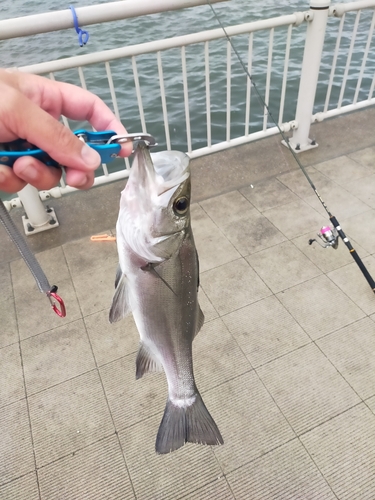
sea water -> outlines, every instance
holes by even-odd
[[[27,37],[0,41],[0,67],[16,67],[79,55],[212,29],[220,27],[208,4],[198,7],[83,27],[90,33],[89,44],[80,48],[74,28]],[[162,54],[169,126],[172,148],[187,151],[188,145],[180,48],[168,50]],[[187,47],[186,54],[192,149],[207,146],[206,96],[203,43]],[[227,41],[224,39],[210,42],[210,103],[212,144],[226,140],[227,103]],[[264,0],[260,3],[248,0],[233,0],[213,5],[224,26],[239,24],[308,10],[309,2],[302,0]],[[148,54],[136,58],[147,131],[155,136],[161,149],[166,148],[166,136],[163,119],[156,55]],[[142,131],[131,61],[123,59],[110,62],[121,119],[130,133]],[[306,29],[306,23],[293,29],[283,122],[294,119]],[[232,51],[231,73],[230,138],[242,136],[245,131],[245,108],[247,77]],[[287,28],[275,29],[269,104],[274,119],[278,121],[280,108],[280,91],[282,83]],[[24,16],[69,8],[57,0],[14,0],[0,3],[0,19]],[[371,20],[372,10],[362,14],[345,91],[343,105],[350,102],[353,97]],[[320,110],[326,94],[339,24],[339,19],[329,18],[316,101],[316,111]],[[252,76],[261,94],[265,97],[269,31],[254,33]],[[337,105],[351,39],[352,28],[355,14],[348,14],[339,53],[330,107]],[[113,107],[104,63],[83,68],[88,89],[100,96],[109,106]],[[252,90],[250,133],[263,127],[264,109]],[[375,64],[372,44],[359,98],[366,98],[372,81]],[[232,38],[240,54],[246,62],[249,40],[248,34]],[[56,73],[55,78],[79,85],[79,73],[76,69]],[[105,2],[101,0],[82,0],[73,4],[76,8]],[[273,125],[271,117],[267,117],[268,127]],[[72,128],[80,128],[83,124],[72,124]]]

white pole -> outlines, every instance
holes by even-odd
[[[26,214],[23,218],[24,230],[27,235],[36,233],[59,226],[53,210],[51,208],[48,213],[39,196],[38,190],[34,187],[28,184],[18,193],[18,194]]]
[[[317,144],[309,139],[309,134],[318,79],[327,21],[329,10],[330,0],[311,0],[309,14],[307,20],[310,21],[307,28],[305,48],[304,52],[296,113],[297,129],[294,131],[293,136],[290,140],[290,144],[297,153],[317,146]]]

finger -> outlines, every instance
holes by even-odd
[[[93,185],[94,181],[94,173],[92,172],[85,173],[79,170],[75,170],[70,168],[70,169],[66,170],[66,183],[71,186],[80,189],[89,189]]]
[[[61,175],[61,170],[49,167],[31,157],[27,157],[30,158],[30,163],[26,162],[25,175],[27,182],[13,172],[15,167],[11,168],[0,164],[0,190],[9,193],[15,193],[19,191],[28,183],[35,186],[38,190],[47,190],[57,185]],[[93,185],[94,179],[94,174],[91,172],[87,174],[79,170],[69,169],[66,174],[66,182],[71,186],[80,189],[88,189]],[[28,172],[32,170],[38,171],[40,166],[43,170],[40,174],[43,177],[44,169],[48,169],[46,180],[39,179],[36,181],[32,180],[33,175]],[[15,166],[18,172],[18,167],[22,169],[25,167]],[[27,160],[24,156],[23,160]],[[50,170],[51,174],[48,173]]]
[[[60,168],[50,167],[30,156],[26,156],[18,159],[13,166],[13,171],[19,178],[41,190],[46,190],[50,189],[58,184],[62,173]]]
[[[87,172],[93,171],[100,165],[101,161],[100,155],[96,151],[80,141],[68,128],[63,125],[21,93],[16,90],[10,98],[0,104],[3,120],[7,127],[16,137],[20,137],[37,146],[45,151],[55,160],[62,165]],[[17,112],[13,112],[16,108]]]
[[[62,99],[62,108],[61,113],[70,118],[77,120],[86,120],[93,125],[96,130],[114,130],[117,135],[127,134],[127,130],[115,116],[105,103],[97,96],[79,87],[63,82],[55,82],[58,86]],[[121,151],[121,156],[129,156],[132,152],[132,143],[123,143]]]
[[[71,84],[49,80],[36,75],[32,75],[35,84],[39,89],[39,93],[43,98],[39,104],[46,111],[53,116],[60,116],[61,114],[69,118],[82,121],[87,120],[97,130],[114,130],[118,136],[127,133],[126,129],[104,102],[97,96],[86,90]],[[18,73],[19,85],[23,92],[32,99],[34,98],[30,91],[30,75],[25,75]],[[132,147],[131,143],[126,143],[122,145],[120,156],[129,156],[132,151]]]
[[[50,189],[58,184],[62,173],[60,168],[52,167],[48,166],[32,157],[22,157],[15,162],[13,168],[14,173],[21,179],[41,190],[46,190]],[[92,172],[86,173],[80,170],[69,168],[66,172],[66,181],[70,186],[82,189],[87,189],[92,186],[94,179],[94,175]]]
[[[26,184],[26,182],[20,179],[13,171],[13,169],[4,165],[0,165],[0,190],[9,193],[15,193],[21,190]]]

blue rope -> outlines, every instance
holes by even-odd
[[[89,39],[89,33],[86,31],[81,29],[78,24],[78,20],[76,12],[74,6],[70,5],[70,8],[72,13],[74,25],[76,31],[78,35],[78,39],[80,47],[87,44],[87,43]]]

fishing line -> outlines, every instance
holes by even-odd
[[[333,232],[330,227],[322,227],[318,236],[324,241],[324,247],[330,246],[334,248],[338,247],[338,235],[342,239],[367,281],[373,292],[375,293],[375,282],[347,237],[335,216],[331,214],[326,204],[318,192],[313,182],[303,166],[294,150],[290,144],[289,139],[280,126],[274,118],[270,109],[265,100],[259,91],[254,81],[252,76],[246,67],[240,55],[228,34],[213,6],[210,0],[206,0],[211,9],[214,16],[224,33],[245,73],[249,79],[255,91],[257,97],[272,121],[276,126],[279,132],[292,155],[327,213],[333,226]],[[309,242],[310,246],[316,240],[310,239]]]

